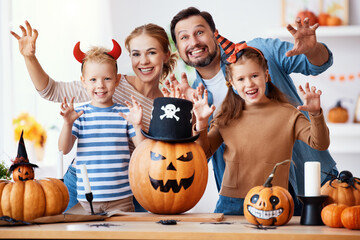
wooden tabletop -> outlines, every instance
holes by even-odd
[[[279,240],[284,239],[288,240],[305,239],[328,240],[353,240],[360,239],[360,230],[348,230],[344,228],[330,228],[326,226],[308,226],[300,225],[300,217],[294,217],[287,225],[270,229],[256,229],[256,227],[247,223],[243,216],[225,216],[221,222],[186,222],[181,221],[174,225],[163,225],[155,222],[147,221],[105,221],[44,224],[24,226],[0,226],[0,238],[5,239],[82,239],[207,239],[219,239],[223,240],[240,239],[274,239]]]

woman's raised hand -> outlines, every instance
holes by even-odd
[[[26,30],[24,26],[20,25],[20,28],[22,32],[22,36],[21,37],[17,34],[15,32],[11,31],[9,32],[18,40],[19,46],[19,50],[21,54],[25,57],[30,57],[35,56],[36,46],[36,42],[38,35],[38,33],[36,29],[32,29],[32,28],[28,21],[25,21],[26,28]]]

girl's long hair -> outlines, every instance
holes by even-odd
[[[239,95],[235,93],[229,80],[233,78],[232,77],[231,69],[233,64],[242,64],[246,61],[252,59],[260,65],[264,71],[268,70],[267,60],[257,50],[250,48],[245,48],[243,54],[238,58],[236,62],[232,64],[226,65],[226,84],[228,88],[227,94],[221,106],[220,111],[216,115],[212,121],[212,123],[220,127],[223,126],[227,126],[233,120],[240,118],[244,109],[245,101]],[[275,100],[284,103],[289,103],[288,97],[277,88],[271,81],[270,77],[269,75],[269,80],[267,83],[267,98]]]

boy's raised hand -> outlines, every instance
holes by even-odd
[[[193,109],[196,119],[196,130],[201,130],[207,127],[209,118],[213,113],[214,112],[216,107],[213,105],[209,106],[208,103],[208,92],[206,89],[204,92],[204,97],[202,97],[201,92],[202,94],[202,90],[199,86],[193,94],[193,100],[194,104],[193,105]]]
[[[140,127],[141,129],[142,121],[142,108],[141,104],[137,102],[134,96],[131,96],[132,102],[132,104],[126,100],[125,103],[129,109],[129,114],[125,114],[121,112],[118,114],[132,124],[134,128]]]
[[[308,82],[305,86],[305,92],[301,85],[299,86],[299,90],[302,95],[304,100],[304,104],[302,106],[298,106],[298,108],[299,110],[308,111],[310,114],[315,116],[320,114],[320,97],[322,93],[321,90],[316,91],[316,87],[314,86],[311,87],[311,90]]]
[[[19,50],[21,54],[25,57],[31,57],[35,55],[36,47],[36,42],[38,35],[38,33],[36,29],[32,29],[32,28],[28,21],[25,21],[26,28],[26,30],[24,26],[20,25],[20,28],[22,32],[22,36],[21,37],[17,34],[15,32],[11,31],[9,32],[18,40],[19,46]]]
[[[72,97],[71,102],[68,104],[65,96],[64,99],[62,103],[61,104],[61,110],[60,115],[63,116],[64,122],[64,124],[72,125],[76,119],[78,119],[83,113],[83,111],[77,112],[74,109],[73,103],[75,97]]]

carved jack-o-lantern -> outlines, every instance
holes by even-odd
[[[13,180],[16,181],[25,181],[34,179],[34,172],[33,168],[29,165],[19,165],[19,166],[15,168],[12,174],[13,174]]]
[[[278,186],[272,186],[271,182],[272,180],[277,166],[289,161],[287,160],[276,165],[266,182],[261,186],[257,186],[251,189],[247,194],[244,200],[244,215],[247,221],[253,224],[258,225],[264,225],[266,226],[275,225],[277,226],[286,224],[291,218],[293,214],[294,208],[294,203],[292,198],[289,192],[285,188]]]
[[[207,182],[208,170],[206,157],[201,147],[196,142],[176,143],[172,143],[147,139],[135,148],[131,158],[129,168],[129,178],[131,188],[135,197],[142,206],[147,210],[154,213],[169,214],[174,214],[184,212],[195,206],[202,196],[205,190]]]

